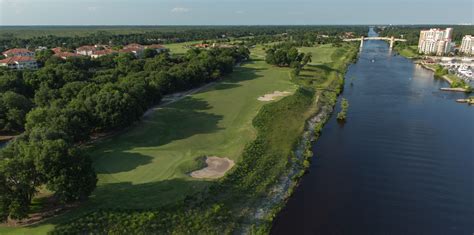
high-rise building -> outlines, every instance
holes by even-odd
[[[467,55],[473,55],[474,53],[474,37],[470,35],[465,35],[462,40],[461,46],[460,48],[460,52]]]
[[[453,47],[454,47],[454,43],[452,43],[452,38],[453,28],[447,28],[444,30],[432,28],[432,29],[420,31],[420,35],[418,47],[418,51],[421,53],[428,54],[445,55],[452,51]]]

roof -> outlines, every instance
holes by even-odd
[[[88,51],[94,51],[98,49],[94,46],[90,45],[86,45],[84,46],[83,46],[76,48],[76,51],[85,51],[83,50]]]
[[[19,62],[23,62],[36,61],[33,57],[27,56],[14,56],[12,57],[6,58],[2,60],[0,60],[0,64],[14,64]]]
[[[137,51],[137,49],[135,48],[126,48],[119,50],[119,52],[126,53],[136,53]]]
[[[136,43],[132,43],[130,44],[129,44],[125,46],[124,45],[124,49],[143,49],[144,47],[145,46]]]
[[[27,49],[23,48],[12,48],[14,49],[10,49],[6,51],[2,52],[2,54],[14,54],[29,53],[33,53],[33,52]]]
[[[62,53],[62,48],[60,47],[54,47],[56,48],[52,48],[51,51],[52,51],[56,54],[60,53],[61,51]]]
[[[105,55],[115,53],[115,51],[110,49],[103,49],[105,50],[101,50],[95,51],[94,50],[93,55]]]
[[[57,54],[56,52],[54,56],[61,57],[61,58],[74,57],[80,56],[80,55],[75,53],[69,52],[58,52]]]

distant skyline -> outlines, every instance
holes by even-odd
[[[469,0],[351,0],[325,0],[321,1],[297,0],[290,1],[272,0],[138,0],[0,0],[0,25],[270,25],[355,24],[474,24],[474,0]]]

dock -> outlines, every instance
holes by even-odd
[[[461,92],[466,92],[467,90],[463,88],[440,88],[440,90],[445,91]]]

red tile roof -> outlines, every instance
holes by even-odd
[[[136,53],[137,51],[137,49],[135,48],[126,48],[119,50],[119,52],[126,53]]]
[[[105,50],[101,50],[95,51],[94,50],[93,55],[105,55],[115,53],[115,51],[110,49],[103,49]]]
[[[23,48],[12,48],[14,49],[10,49],[6,51],[2,52],[2,54],[11,55],[9,54],[14,54],[29,53],[33,53],[33,52],[27,49]]]
[[[33,57],[27,56],[14,56],[12,57],[6,58],[2,60],[0,60],[0,64],[15,64],[17,62],[21,62],[36,61]]]
[[[62,48],[60,47],[56,47],[51,49],[55,54],[61,53],[59,52],[62,52]]]
[[[53,55],[59,57],[64,58],[73,57],[82,56],[80,55],[75,53],[69,52],[59,52],[57,53],[56,53]]]
[[[124,49],[131,49],[140,50],[144,49],[144,46],[136,43],[133,43],[129,44],[125,46],[124,45]]]

